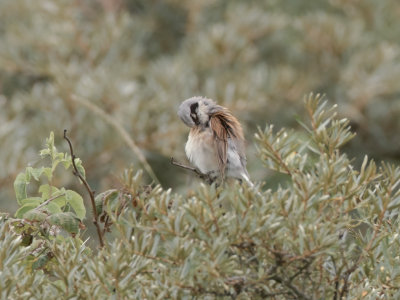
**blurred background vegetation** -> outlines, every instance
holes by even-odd
[[[127,145],[119,132],[85,102],[94,104],[127,130],[152,167],[163,187],[186,192],[189,184],[194,184],[192,176],[170,165],[169,156],[185,161],[184,146],[188,130],[177,117],[176,110],[181,101],[195,95],[207,96],[228,107],[243,123],[248,143],[248,168],[253,180],[265,180],[273,186],[279,179],[275,173],[265,173],[256,154],[253,135],[258,125],[264,127],[266,123],[295,128],[299,126],[296,120],[304,114],[302,97],[312,91],[325,94],[330,103],[337,103],[340,117],[348,117],[357,136],[346,149],[352,158],[367,155],[378,160],[400,161],[400,2],[396,0],[265,1],[201,0],[182,1],[174,0],[57,0],[1,0],[0,8],[0,210],[14,212],[16,207],[12,184],[17,174],[29,164],[38,164],[38,153],[50,131],[55,131],[57,145],[60,151],[68,151],[67,144],[62,140],[63,129],[67,129],[77,154],[83,161],[89,181],[98,192],[117,185],[123,169],[130,166],[141,167],[138,157]],[[59,185],[67,187],[78,182],[69,174],[59,174]]]

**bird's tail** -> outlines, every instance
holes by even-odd
[[[245,182],[246,180],[247,184],[251,187],[254,187],[254,185],[249,178],[249,176],[247,174],[243,173],[241,175]]]
[[[254,190],[259,197],[263,198],[263,197],[259,190],[256,189],[255,186],[249,178],[248,174],[243,173],[242,175],[241,175],[244,181],[248,184],[250,188]]]

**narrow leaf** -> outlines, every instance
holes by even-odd
[[[18,174],[14,182],[14,188],[18,204],[22,205],[21,200],[27,198],[27,194],[26,189],[29,182],[26,177],[26,173],[25,172],[23,173]]]

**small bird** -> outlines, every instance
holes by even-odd
[[[246,167],[245,144],[242,127],[239,122],[231,113],[228,109],[217,104],[212,100],[207,98],[196,96],[183,101],[179,107],[178,111],[178,115],[185,124],[191,128],[185,148],[186,154],[189,160],[201,173],[206,174],[215,180],[219,177],[222,181],[227,177],[232,177],[237,179],[246,181],[251,187],[253,184],[250,180]]]

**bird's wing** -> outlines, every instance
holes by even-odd
[[[240,164],[245,171],[246,169],[246,167],[247,161],[244,149],[245,148],[244,141],[237,138],[232,138],[228,139],[228,152],[230,148],[235,152],[238,154],[238,159],[239,157]]]
[[[224,178],[224,174],[227,162],[227,158],[228,136],[228,132],[224,123],[223,118],[221,118],[219,114],[213,114],[210,119],[210,127],[212,131],[215,138],[214,141],[214,146],[215,152],[217,156],[218,164],[222,178]]]

